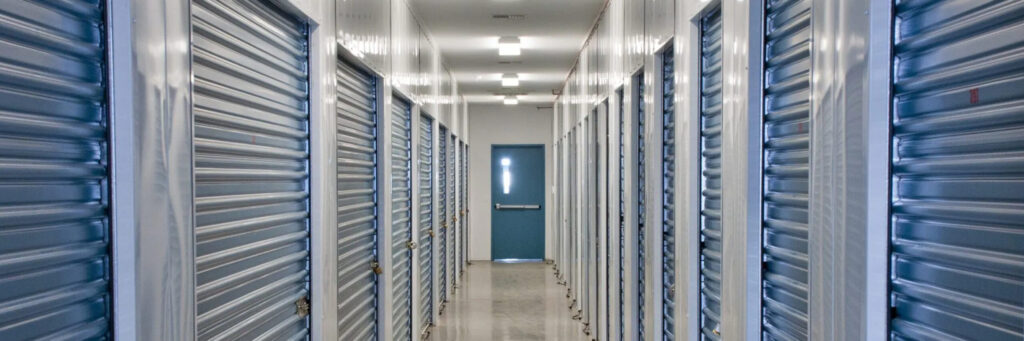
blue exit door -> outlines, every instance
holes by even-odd
[[[545,201],[544,190],[544,146],[534,145],[503,146],[495,145],[492,149],[491,223],[492,229],[492,259],[496,261],[543,260],[544,256]]]

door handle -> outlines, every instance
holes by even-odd
[[[496,202],[495,207],[496,210],[537,210],[541,209],[541,205],[504,205]]]

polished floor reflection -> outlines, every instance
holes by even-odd
[[[432,334],[432,340],[442,341],[457,340],[587,340],[578,321],[573,320],[567,307],[566,288],[557,284],[550,265],[539,263],[506,264],[475,261],[468,269],[455,296],[449,301]]]

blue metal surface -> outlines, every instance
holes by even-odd
[[[433,230],[435,222],[433,208],[434,192],[433,188],[434,182],[434,153],[433,140],[434,136],[433,125],[434,121],[428,115],[421,115],[419,127],[417,174],[419,178],[419,191],[417,196],[419,227],[419,283],[420,294],[419,309],[420,307],[421,332],[433,324],[432,314],[434,303],[433,289],[434,255],[432,243],[434,239]]]
[[[675,114],[674,51],[673,46],[668,45],[662,54],[662,143],[662,180],[663,186],[661,195],[662,203],[662,278],[663,284],[661,296],[663,301],[662,312],[662,322],[663,340],[675,340],[675,297],[675,237],[676,233],[675,214]]]
[[[637,281],[638,335],[641,340],[646,339],[645,316],[644,312],[646,300],[645,284],[646,268],[646,203],[646,138],[645,133],[646,115],[644,97],[644,82],[643,71],[640,71],[636,77],[635,82],[637,91],[635,119],[636,123],[635,135],[637,158],[636,172],[637,182],[636,192],[637,220],[636,226],[637,240],[636,248],[637,260],[636,264],[638,273]]]
[[[701,112],[700,135],[701,172],[700,263],[700,324],[702,340],[720,340],[722,270],[722,203],[721,199],[722,187],[721,179],[722,141],[721,133],[723,100],[722,95],[723,78],[722,69],[722,21],[720,9],[716,8],[703,16],[701,20],[700,71],[700,108]]]
[[[491,238],[492,259],[544,259],[544,213],[546,209],[544,192],[544,153],[543,146],[502,146],[496,145],[492,147],[491,160],[492,225]],[[500,210],[495,208],[495,204],[510,205],[540,205],[540,209],[532,210]],[[504,193],[503,174],[507,170],[510,182],[509,191]],[[502,164],[503,159],[509,161],[508,167]]]
[[[456,235],[458,227],[457,209],[458,205],[458,197],[456,187],[458,179],[457,162],[457,139],[453,132],[449,138],[449,150],[448,169],[450,169],[447,189],[449,198],[451,198],[451,203],[448,207],[447,213],[449,225],[448,233],[445,234],[445,238],[447,251],[445,254],[448,269],[451,293],[454,293],[458,271],[456,264]]]
[[[1024,340],[1024,145],[1024,1],[935,1],[896,1],[894,46],[891,204],[890,337],[895,340],[943,339],[948,340]]]
[[[808,226],[808,208],[810,77],[810,0],[777,0],[766,2],[765,13],[764,107],[763,188],[763,232],[762,335],[765,340],[808,340]]]
[[[292,339],[308,337],[310,319],[297,306],[308,305],[309,285],[309,130],[307,26],[304,21],[272,3],[252,0],[197,0],[192,3],[192,48],[195,190],[196,335],[198,339]]]
[[[337,296],[338,340],[373,340],[377,337],[378,278],[370,264],[377,262],[378,199],[378,145],[377,78],[340,59],[336,64],[336,88],[337,192],[337,229],[338,289]]]
[[[108,130],[109,125],[107,93],[105,2],[36,2],[12,0],[0,2],[0,160],[0,340],[59,339],[111,339],[111,291]]]
[[[449,225],[446,218],[449,204],[451,205],[447,189],[449,168],[447,160],[449,159],[448,152],[448,141],[447,143],[448,129],[442,124],[439,131],[439,178],[439,207],[438,211],[441,215],[437,217],[441,224],[439,240],[437,242],[439,247],[438,260],[440,266],[438,272],[439,292],[440,302],[447,302],[448,283],[447,279],[448,267],[445,258],[448,249],[445,237],[449,229]],[[441,307],[443,311],[443,303]]]
[[[618,213],[619,257],[618,262],[618,272],[619,310],[620,314],[618,318],[619,330],[618,340],[625,341],[626,305],[625,307],[626,295],[625,291],[626,271],[625,241],[626,227],[625,219],[626,205],[625,198],[626,174],[625,170],[626,162],[626,151],[624,146],[626,126],[626,114],[624,104],[624,91],[620,88],[616,93],[617,98],[619,118],[618,123],[618,137],[617,141],[618,149],[619,188],[618,195],[619,210]]]
[[[413,203],[412,192],[412,145],[411,104],[397,96],[393,96],[391,122],[391,168],[390,172],[391,192],[390,196],[391,204],[392,300],[392,338],[397,341],[413,339],[412,314],[412,293],[413,289],[412,276],[413,263],[412,238],[412,207]]]

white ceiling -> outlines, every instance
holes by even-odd
[[[470,103],[489,103],[500,102],[502,98],[495,93],[518,92],[521,104],[550,103],[554,100],[553,89],[560,89],[581,48],[592,25],[606,0],[409,0],[417,16],[423,21],[441,50],[446,63],[455,75],[461,92]],[[514,57],[498,57],[497,42],[500,36],[519,36],[522,46],[522,55]],[[501,87],[500,81],[502,73],[519,73],[520,82],[518,90]],[[523,20],[493,19],[497,15],[526,15]]]

